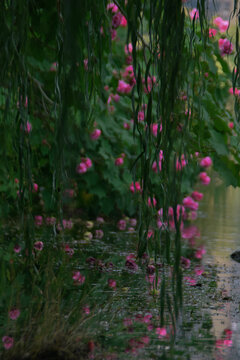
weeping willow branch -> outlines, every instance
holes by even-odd
[[[59,105],[54,102],[54,101],[49,98],[43,89],[43,85],[35,78],[28,72],[28,76],[30,80],[32,80],[35,85],[37,86],[40,91],[42,95],[45,99],[46,100],[52,105]]]

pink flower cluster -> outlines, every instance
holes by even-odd
[[[231,54],[233,51],[233,47],[232,43],[227,39],[228,38],[222,39],[223,38],[219,39],[219,47],[221,55],[222,56]]]
[[[195,8],[191,10],[189,14],[191,19],[193,20],[195,17],[195,20],[199,18],[199,13],[198,9]]]
[[[92,162],[90,158],[82,158],[80,163],[77,165],[76,170],[77,173],[80,174],[86,173],[92,166]]]
[[[220,29],[218,30],[222,33],[224,32],[228,29],[229,25],[229,22],[224,20],[220,17],[218,17],[213,20],[214,25],[215,25]]]
[[[99,129],[95,129],[90,135],[91,139],[93,140],[97,140],[101,135],[101,130]]]
[[[72,278],[75,282],[75,284],[80,285],[82,285],[85,281],[85,276],[84,276],[79,272],[81,271],[75,271],[73,274]]]

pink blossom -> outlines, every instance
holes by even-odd
[[[140,121],[140,122],[144,120],[145,116],[144,111],[139,111],[138,114],[138,121]]]
[[[130,128],[130,124],[129,124],[125,122],[123,125],[124,129],[129,130]]]
[[[103,230],[99,229],[98,229],[96,230],[95,231],[95,237],[98,239],[102,239],[104,235],[104,234]]]
[[[93,140],[97,140],[101,135],[101,130],[99,129],[95,129],[90,135],[91,139]]]
[[[158,123],[155,123],[151,125],[151,129],[153,136],[157,137],[158,133],[158,131],[161,132],[162,130],[162,124],[160,124],[160,127]]]
[[[221,33],[225,32],[228,28],[229,26],[229,22],[224,20],[220,17],[218,17],[214,19],[213,22],[219,29]]]
[[[82,159],[82,160],[85,164],[87,166],[87,170],[88,169],[92,167],[92,162],[90,158],[84,158],[86,159]]]
[[[187,165],[187,161],[185,159],[184,155],[181,155],[181,159],[179,160],[178,158],[176,161],[176,170],[178,171],[183,170],[181,169]]]
[[[158,173],[159,169],[161,171],[162,167],[161,163],[162,165],[163,156],[163,152],[164,151],[160,150],[159,155],[159,160],[158,165],[157,167],[157,163],[155,160],[152,165],[152,170],[156,173]]]
[[[84,162],[80,162],[82,163],[78,164],[76,170],[78,174],[82,174],[86,172],[87,172],[87,167],[85,163]]]
[[[122,19],[122,14],[119,12],[115,14],[112,19],[112,26],[115,30],[116,29],[120,26]]]
[[[152,318],[152,314],[148,313],[150,314],[145,315],[143,319],[143,322],[147,324],[149,324]]]
[[[216,36],[217,32],[217,30],[213,28],[209,28],[209,37],[213,37]]]
[[[113,12],[111,13],[115,13],[118,12],[118,8],[117,5],[116,5],[113,3],[109,3],[107,6],[107,10],[111,10]]]
[[[198,228],[194,225],[189,225],[191,226],[185,227],[182,229],[182,238],[186,239],[190,239],[195,237],[199,237],[200,235]]]
[[[212,165],[212,161],[210,157],[208,156],[206,157],[202,159],[201,158],[200,165],[201,166],[207,168],[211,166]]]
[[[154,231],[151,229],[149,229],[147,235],[148,240],[149,239],[154,235]]]
[[[82,275],[79,271],[75,271],[73,274],[72,278],[75,282],[77,284],[82,285],[85,281],[85,276]]]
[[[132,44],[133,43],[128,43],[130,44],[125,45],[124,51],[125,49],[125,54],[127,55],[131,54],[133,49]]]
[[[66,244],[64,250],[69,256],[73,256],[74,252],[74,248],[73,250],[68,244]]]
[[[34,248],[39,251],[42,251],[43,247],[43,242],[42,241],[38,241],[34,243]]]
[[[124,231],[126,228],[126,221],[123,219],[122,219],[118,221],[117,226],[119,230]]]
[[[57,62],[53,62],[50,68],[51,73],[52,72],[56,72],[57,70],[58,63]]]
[[[122,27],[126,27],[127,25],[127,20],[123,15],[122,17],[120,26]]]
[[[20,310],[18,309],[11,309],[9,312],[9,316],[11,320],[16,320],[20,315]]]
[[[30,122],[28,120],[25,127],[25,132],[29,134],[32,130],[32,126]]]
[[[155,208],[157,204],[157,201],[155,197],[152,198],[152,200],[149,196],[148,199],[148,206],[151,207],[152,207],[152,204]]]
[[[142,336],[144,337],[141,337],[140,341],[144,344],[146,345],[149,344],[150,340],[151,339],[147,336]]]
[[[131,259],[127,259],[125,263],[125,265],[129,270],[133,270],[134,271],[138,270],[138,266],[135,262],[135,261]]]
[[[112,41],[116,39],[117,35],[117,33],[116,29],[111,29],[111,39]]]
[[[116,289],[116,281],[113,279],[108,279],[108,286],[114,289]]]
[[[232,86],[229,90],[229,92],[231,95],[235,94],[233,95],[239,96],[240,94],[240,90],[236,88],[235,87],[234,91]]]
[[[194,18],[197,19],[199,18],[199,13],[198,9],[195,8],[193,9],[192,10],[189,15],[190,15],[190,17],[193,21]]]
[[[190,196],[187,197],[183,199],[183,206],[184,204],[185,208],[189,208],[191,210],[197,210],[199,205],[198,203],[193,200]]]
[[[229,40],[225,38],[226,39],[219,39],[219,47],[221,54],[221,56],[223,56],[227,54],[228,55],[232,53],[233,51],[233,46],[231,42]]]
[[[122,94],[128,94],[130,93],[132,89],[131,85],[126,83],[125,81],[121,80],[119,80],[118,84],[117,91]]]
[[[14,339],[11,337],[7,336],[3,336],[2,340],[4,348],[7,350],[8,350],[12,347],[14,343]]]
[[[112,98],[116,103],[119,102],[120,98],[119,94],[112,94]]]
[[[127,66],[122,74],[123,78],[127,79],[131,79],[134,78],[134,74],[133,67],[134,66],[131,65]]]
[[[141,186],[139,182],[135,182],[135,184],[132,182],[130,186],[130,191],[133,193],[135,193],[135,191],[137,192],[141,192]]]
[[[197,191],[193,191],[191,195],[192,198],[196,201],[201,201],[203,197],[203,194]]]
[[[123,165],[124,161],[125,160],[121,157],[120,157],[115,160],[115,164],[116,166],[120,166]]]
[[[83,307],[83,310],[86,315],[89,315],[90,313],[90,307],[87,305]]]
[[[156,334],[157,334],[159,338],[165,337],[167,335],[167,331],[165,327],[159,328],[161,327],[157,327],[156,330]]]
[[[43,217],[39,215],[37,215],[36,217],[35,215],[34,221],[36,226],[41,226],[43,222]]]
[[[229,128],[232,129],[234,128],[234,123],[233,122],[229,122],[228,125]]]
[[[199,276],[201,276],[203,274],[204,270],[204,268],[202,267],[196,266],[194,270],[196,275]]]
[[[202,184],[204,185],[208,185],[210,183],[211,179],[207,174],[206,172],[202,172],[199,174],[199,178]]]
[[[185,277],[184,278],[184,279],[188,285],[193,286],[195,286],[197,282],[196,281],[194,278],[187,276]]]
[[[195,258],[200,259],[202,259],[203,256],[206,252],[205,248],[202,246],[200,247],[199,247],[195,253]]]
[[[14,248],[14,252],[16,253],[20,253],[21,251],[21,247],[19,245],[15,245]]]

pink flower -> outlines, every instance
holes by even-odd
[[[125,327],[129,327],[133,325],[133,322],[131,318],[125,318],[124,320],[123,318],[123,323]]]
[[[198,203],[193,200],[190,196],[187,197],[183,199],[183,206],[184,204],[185,208],[189,208],[191,210],[197,210],[199,205]]]
[[[138,121],[140,121],[140,122],[144,120],[145,116],[144,111],[139,111],[138,114]]]
[[[34,248],[39,251],[42,251],[43,247],[43,242],[42,241],[38,241],[34,243]]]
[[[36,217],[35,215],[34,221],[36,226],[41,226],[43,222],[43,217],[39,215],[37,215]]]
[[[155,123],[151,125],[151,130],[154,137],[157,137],[158,133],[158,131],[161,132],[162,130],[162,124],[160,124],[160,127],[158,123]],[[158,129],[159,126],[159,131]]]
[[[99,224],[103,224],[104,223],[104,219],[101,217],[97,217],[96,220]]]
[[[119,12],[115,14],[112,19],[112,26],[115,30],[116,29],[120,26],[122,19],[122,14]]]
[[[90,307],[87,305],[83,307],[83,310],[85,314],[89,315],[90,313]]]
[[[81,285],[85,282],[85,276],[82,275],[79,271],[75,271],[72,277],[73,281],[74,280],[76,284]]]
[[[134,271],[138,270],[138,266],[135,262],[135,261],[131,259],[127,259],[125,263],[125,265],[129,270],[133,270]]]
[[[224,56],[226,54],[228,55],[232,53],[233,51],[233,46],[231,42],[227,39],[226,38],[224,39],[219,39],[219,47],[221,54],[221,56]]]
[[[201,276],[203,274],[204,270],[204,268],[202,267],[196,266],[194,270],[196,275],[199,276]]]
[[[229,122],[228,125],[229,128],[232,129],[234,128],[234,123],[233,122]]]
[[[213,37],[216,36],[217,32],[217,30],[213,28],[209,28],[209,37]]]
[[[113,4],[115,3],[111,3],[107,5],[107,10],[111,10],[113,12],[111,13],[115,13],[118,12],[118,8],[117,5]]]
[[[9,311],[9,315],[10,319],[15,320],[20,316],[20,310],[18,309],[13,309]]]
[[[139,182],[135,182],[135,184],[132,182],[130,186],[130,191],[133,193],[135,193],[135,191],[137,192],[141,192],[141,186]]]
[[[129,130],[130,128],[130,124],[129,124],[125,122],[123,125],[124,129]]]
[[[122,27],[126,27],[127,25],[127,20],[123,15],[122,17],[120,26]]]
[[[116,166],[120,166],[123,165],[124,161],[125,160],[121,157],[120,157],[115,160],[115,164]]]
[[[114,289],[116,289],[116,281],[113,279],[109,279],[108,282],[108,286]]]
[[[16,253],[20,253],[21,249],[22,248],[18,245],[15,245],[14,248],[14,252]]]
[[[38,184],[34,183],[33,186],[33,190],[34,192],[38,192]]]
[[[199,178],[202,184],[204,185],[208,185],[210,183],[211,179],[207,174],[206,172],[202,172],[199,174]]]
[[[74,249],[70,248],[71,247],[67,244],[66,243],[64,250],[69,256],[73,256],[74,252]]]
[[[12,347],[14,343],[14,339],[13,338],[8,336],[4,336],[2,339],[3,345],[6,350],[8,350]]]
[[[32,130],[32,126],[30,122],[28,120],[25,127],[25,132],[29,134]]]
[[[239,96],[240,94],[240,90],[236,88],[235,89],[233,92],[233,88],[232,86],[229,90],[229,92],[231,95],[235,94],[233,95]]]
[[[118,84],[117,91],[122,94],[128,94],[130,93],[132,89],[131,85],[126,83],[125,81],[121,80],[119,80]]]
[[[78,164],[76,170],[78,174],[82,174],[86,172],[87,172],[87,167],[85,163],[84,162],[80,162],[82,163]]]
[[[201,201],[203,197],[203,194],[197,191],[193,191],[195,192],[192,192],[191,197],[196,201]]]
[[[53,62],[50,68],[51,73],[52,72],[56,72],[57,70],[58,63],[57,62]]]
[[[157,204],[157,202],[155,198],[154,196],[152,199],[149,197],[148,198],[148,206],[151,207],[152,207],[152,204],[155,208]]]
[[[88,169],[92,167],[92,162],[90,158],[84,158],[86,159],[82,159],[82,160],[85,164],[87,168]]]
[[[199,18],[199,13],[198,9],[195,8],[193,9],[192,10],[189,15],[190,15],[190,17],[193,21],[194,18],[197,19]]]
[[[207,168],[211,166],[212,165],[212,161],[210,157],[208,156],[206,157],[202,159],[201,158],[200,165],[201,166]]]
[[[115,29],[111,29],[111,39],[112,41],[116,39],[117,35],[117,31]]]
[[[133,48],[131,43],[130,43],[126,45],[125,46],[124,51],[125,49],[125,54],[128,55],[132,53]]]
[[[119,94],[112,94],[112,98],[116,103],[119,102],[120,98]]]
[[[196,281],[194,278],[187,276],[185,277],[184,278],[184,279],[188,285],[193,286],[195,286],[197,282]]]
[[[195,258],[200,259],[202,259],[203,256],[206,252],[205,248],[203,246],[199,248],[198,248],[196,252],[195,253]]]
[[[91,139],[93,140],[97,140],[101,135],[101,130],[99,129],[95,129],[90,135]]]
[[[200,235],[198,228],[194,225],[189,225],[191,226],[185,227],[182,229],[182,238],[186,239],[190,239],[195,237],[199,237]]]
[[[104,235],[104,234],[103,230],[99,229],[98,229],[96,230],[95,231],[95,237],[98,239],[102,239]]]
[[[215,18],[213,22],[219,29],[221,33],[225,32],[228,28],[229,26],[229,22],[224,20],[220,17],[216,17],[218,18]]]
[[[156,329],[156,334],[157,334],[159,338],[165,337],[167,335],[167,331],[165,327],[162,328],[158,327]]]
[[[126,221],[123,219],[122,219],[118,221],[117,226],[119,230],[124,231],[126,228]]]

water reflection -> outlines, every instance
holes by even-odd
[[[230,254],[235,250],[240,248],[240,223],[239,219],[240,207],[240,189],[235,189],[231,187],[226,188],[223,183],[216,186],[217,180],[206,190],[201,204],[199,217],[197,224],[201,230],[202,238],[207,249],[207,253],[204,259],[205,264],[216,264],[217,268],[217,283],[216,302],[214,308],[210,309],[213,323],[213,331],[217,339],[217,348],[214,359],[238,359],[240,355],[240,322],[239,309],[240,289],[239,284],[240,268],[240,264],[236,263],[230,258]],[[233,341],[226,337],[226,331],[233,331]]]

